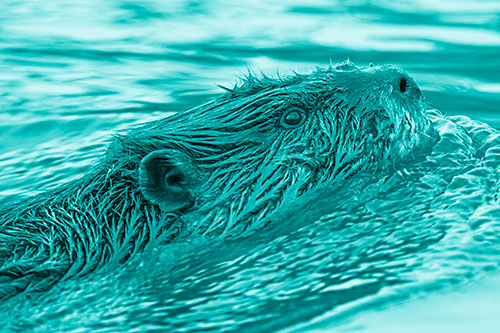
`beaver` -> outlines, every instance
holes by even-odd
[[[250,74],[220,96],[200,106],[133,129],[125,134],[117,134],[93,170],[80,179],[18,204],[3,207],[0,212],[0,297],[4,298],[25,291],[42,291],[60,280],[88,273],[111,262],[123,263],[146,248],[192,235],[223,238],[245,235],[262,228],[271,222],[276,211],[290,206],[297,198],[306,197],[316,189],[347,179],[361,170],[380,166],[383,162],[404,159],[429,136],[432,130],[421,92],[413,79],[400,69],[390,66],[359,67],[348,61],[337,65],[317,69],[311,73],[275,78]]]

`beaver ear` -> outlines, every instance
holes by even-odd
[[[140,189],[146,199],[155,204],[159,205],[162,210],[167,211],[173,211],[190,207],[194,202],[193,190],[197,185],[197,181],[199,177],[194,161],[186,155],[176,150],[165,149],[151,152],[140,161],[139,174],[139,181]]]

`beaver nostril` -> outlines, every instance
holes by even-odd
[[[407,80],[404,78],[402,78],[399,85],[400,90],[403,94],[406,90],[407,86]]]

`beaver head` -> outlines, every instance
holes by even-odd
[[[124,159],[128,162],[122,166],[129,169],[144,197],[151,203],[182,220],[183,229],[190,233],[231,236],[267,223],[272,212],[321,185],[331,184],[375,163],[402,158],[421,142],[429,127],[421,92],[412,78],[399,69],[389,66],[360,68],[348,61],[335,67],[319,69],[308,75],[296,74],[287,78],[272,79],[268,77],[258,78],[252,75],[217,99],[193,109],[144,126],[117,138],[108,151],[109,163],[121,163]]]

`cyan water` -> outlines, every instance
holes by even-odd
[[[451,118],[436,121],[442,140],[418,165],[375,182],[361,190],[353,184],[328,202],[333,212],[318,221],[307,219],[307,212],[296,212],[286,221],[245,239],[222,241],[195,239],[162,247],[138,257],[126,265],[107,267],[82,278],[65,281],[39,296],[13,298],[0,305],[0,328],[7,331],[69,332],[164,331],[359,331],[378,332],[427,331],[444,332],[499,331],[500,195],[499,149],[500,109],[500,1],[330,1],[326,0],[294,1],[166,1],[100,0],[60,1],[3,1],[0,7],[0,203],[10,203],[80,177],[92,167],[114,132],[190,108],[221,92],[216,84],[230,86],[249,69],[271,75],[311,71],[315,66],[351,60],[357,64],[393,64],[402,67],[416,79],[430,106],[441,110],[446,116],[465,115],[473,119]]]

